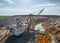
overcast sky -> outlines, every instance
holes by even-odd
[[[41,15],[60,15],[60,0],[0,0],[0,16],[3,15],[3,16],[8,15],[23,15],[21,14],[25,15],[26,14],[27,15],[31,13],[35,14],[39,13],[42,8],[45,8],[43,12],[42,11]]]

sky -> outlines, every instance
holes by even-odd
[[[31,13],[35,15],[37,15],[41,10],[42,9],[44,8],[44,11],[39,15],[60,15],[60,0],[0,0],[0,16],[6,16],[19,15],[29,15]]]

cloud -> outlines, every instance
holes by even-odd
[[[53,1],[54,0],[49,1],[49,2],[46,0],[0,0],[0,4],[1,2],[0,6],[4,6],[0,8],[0,12],[1,10],[0,15],[4,14],[2,15],[9,15],[7,14],[12,15],[17,15],[18,13],[18,15],[22,14],[26,14],[33,13],[36,14],[37,13],[43,8],[45,8],[44,12],[42,14],[48,15],[51,14],[56,14],[54,15],[59,14],[60,14],[59,10],[60,12],[60,5],[59,7],[57,3],[56,2],[55,0],[54,2],[56,3],[52,3]],[[12,11],[12,9],[13,9],[13,10]],[[35,12],[36,12],[36,13],[35,13]]]
[[[4,0],[6,1],[2,0],[3,3],[4,1],[3,6],[7,7],[5,6],[12,7],[20,7],[18,8],[25,7],[23,8],[27,7],[31,7],[31,8],[35,6],[35,7],[39,7],[44,6],[42,7],[47,6],[56,6],[56,3],[52,3],[47,1],[48,0]]]
[[[20,3],[25,5],[26,4],[27,5],[32,3],[34,1],[32,0],[20,0]]]
[[[49,2],[56,3],[60,3],[60,0],[49,0]]]
[[[30,0],[21,0],[22,3],[30,3],[32,1]]]
[[[44,7],[40,8],[42,7],[37,7],[36,9],[32,8],[33,9],[29,8],[28,9],[26,8],[27,9],[19,8],[21,9],[17,8],[19,9],[15,8],[0,8],[0,15],[9,15],[7,16],[16,15],[25,15],[26,14],[27,15],[31,13],[36,14],[39,12],[40,12],[40,10]],[[59,15],[60,13],[60,7],[58,6],[56,7],[49,7],[45,8],[45,9],[42,13],[41,15]],[[12,11],[12,9],[13,9],[13,10]]]
[[[11,0],[5,0],[8,2],[12,4],[13,4],[15,3]]]
[[[44,4],[40,4],[36,5],[38,6],[42,7],[40,6],[44,7],[43,6],[49,7],[52,6],[50,7],[55,6],[56,6],[56,4],[48,3]]]
[[[0,2],[0,7],[2,5]]]

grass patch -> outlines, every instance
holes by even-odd
[[[4,20],[6,18],[12,18],[12,16],[0,16],[0,20]]]

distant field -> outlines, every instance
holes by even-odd
[[[12,18],[12,16],[0,16],[0,20],[2,20],[6,18]]]

